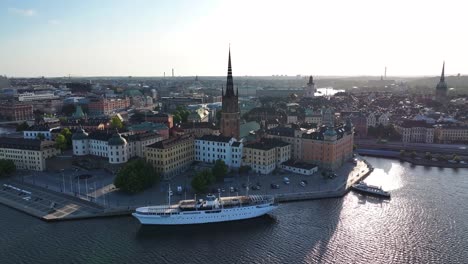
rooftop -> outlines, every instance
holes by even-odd
[[[248,148],[262,150],[270,150],[277,147],[284,147],[290,145],[289,143],[284,142],[280,140],[274,139],[263,139],[259,142],[257,142],[246,145],[245,148]]]
[[[193,136],[190,134],[186,134],[188,135],[183,135],[176,137],[171,138],[161,141],[155,143],[147,146],[149,148],[155,148],[162,149],[166,149],[179,144],[180,143],[184,142],[184,141],[193,139]]]
[[[51,141],[42,141],[38,139],[34,139],[14,138],[0,137],[0,148],[22,149],[27,150],[40,150],[44,148],[45,147],[50,147],[55,145],[55,142]]]
[[[228,143],[232,138],[233,137],[228,137],[221,135],[205,135],[197,139],[197,140],[210,141],[217,142],[221,142]]]
[[[301,162],[290,159],[290,160],[283,162],[281,165],[303,169],[309,170],[314,168],[318,166],[313,164],[302,162]]]

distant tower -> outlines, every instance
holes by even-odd
[[[221,135],[229,137],[235,137],[236,139],[240,139],[240,115],[238,101],[238,88],[236,93],[234,92],[234,88],[232,72],[230,48],[229,47],[228,64],[228,73],[227,77],[226,90],[222,92],[222,101],[221,124],[220,126],[221,130]]]
[[[314,81],[312,76],[309,77],[309,82],[307,83],[307,87],[305,89],[304,93],[304,97],[311,98],[315,96],[315,92],[316,92]]]
[[[435,97],[436,101],[443,103],[445,103],[447,100],[447,92],[448,90],[447,85],[445,81],[445,72],[444,74],[445,68],[445,63],[444,61],[441,75],[440,80],[436,87]]]

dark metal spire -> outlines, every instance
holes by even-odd
[[[445,60],[443,63],[442,73],[441,74],[440,81],[443,82],[445,81],[445,75],[444,70],[445,72]]]
[[[230,46],[229,48],[228,66],[228,71],[226,87],[226,96],[234,96],[234,89],[232,72],[231,59]]]
[[[313,85],[314,84],[313,80],[313,76],[310,76],[309,79],[308,85]]]

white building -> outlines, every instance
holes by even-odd
[[[399,134],[401,134],[403,142],[424,143],[434,143],[434,138],[435,130],[434,126],[430,125],[423,121],[406,120],[400,124],[394,126],[396,130]]]
[[[367,117],[367,127],[376,127],[379,125],[388,126],[390,122],[390,116],[388,113],[378,114],[370,113]]]
[[[88,134],[82,128],[72,135],[73,151],[74,155],[79,156],[92,155],[107,158],[110,164],[118,164],[127,162],[131,157],[144,157],[144,147],[162,140],[162,137],[156,133],[146,133],[122,136],[122,135],[116,132],[112,134],[104,132],[98,131]]]
[[[52,132],[55,130],[59,130],[60,128],[61,127],[56,127],[50,128],[49,126],[45,125],[35,125],[24,131],[23,132],[23,138],[28,139],[37,139],[40,134],[42,134],[43,135],[45,140],[54,140],[54,137]]]
[[[292,160],[288,160],[288,161],[282,163],[280,166],[282,169],[287,171],[304,175],[311,175],[318,172],[318,166],[311,164],[303,162],[296,162]]]
[[[60,98],[52,93],[42,93],[34,94],[36,93],[26,92],[28,93],[23,93],[18,95],[18,101],[23,102],[41,100],[46,100],[56,99]]]
[[[243,143],[238,141],[232,137],[227,137],[220,135],[205,135],[195,140],[195,160],[203,162],[212,163],[219,159],[223,160],[228,167],[233,168],[239,168],[242,164]]]

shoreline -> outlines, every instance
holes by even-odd
[[[40,219],[46,222],[54,222],[63,221],[82,220],[100,218],[127,216],[134,212],[136,208],[142,206],[130,206],[107,208],[93,212],[80,212],[76,215],[63,215],[56,216],[54,214],[61,210],[55,208],[51,208],[50,212],[46,212],[39,210],[33,208],[19,198],[13,197],[9,199],[0,195],[0,203],[6,206]],[[364,160],[360,161],[366,164],[366,172],[356,175],[352,175],[352,170],[348,175],[344,182],[334,189],[330,190],[305,192],[285,193],[275,194],[275,199],[280,203],[286,203],[299,201],[325,199],[340,198],[346,195],[350,190],[351,185],[366,178],[373,170],[372,166]],[[64,199],[69,203],[77,207],[93,206],[94,203],[61,193],[60,193],[37,186],[26,184],[16,181],[11,181],[15,184],[33,189],[37,193],[42,192],[55,197]],[[0,194],[7,193],[4,189]],[[13,201],[15,199],[20,201]]]

